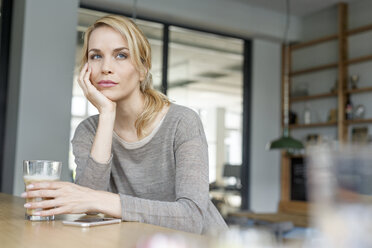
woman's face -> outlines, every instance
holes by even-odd
[[[88,42],[88,63],[92,70],[90,80],[95,87],[108,98],[113,101],[118,101],[127,99],[131,96],[140,95],[140,80],[144,80],[143,79],[132,63],[130,57],[128,45],[127,41],[116,31],[110,27],[106,26],[101,26],[93,31]]]

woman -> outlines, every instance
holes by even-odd
[[[169,102],[168,98],[152,88],[151,70],[151,49],[148,41],[136,25],[128,19],[119,16],[109,15],[98,20],[85,32],[85,37],[79,84],[88,100],[98,109],[99,115],[90,117],[78,125],[72,143],[77,167],[76,184],[65,182],[49,182],[33,183],[23,197],[49,197],[53,199],[27,205],[26,208],[53,208],[36,213],[43,216],[72,213],[100,212],[128,221],[137,221],[197,233],[205,233],[212,229],[226,229],[226,224],[209,199],[207,143],[201,122],[197,114],[189,109]]]

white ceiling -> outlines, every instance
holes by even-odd
[[[359,1],[357,0],[290,0],[290,9],[291,15],[300,16],[305,16],[339,3],[339,2],[343,2],[347,3]],[[286,0],[232,0],[235,1],[245,3],[254,6],[275,11],[277,12],[284,13],[286,12]]]

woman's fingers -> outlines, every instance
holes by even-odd
[[[88,100],[94,105],[95,105],[94,101],[92,98],[92,94],[96,89],[92,84],[90,81],[91,69],[87,62],[82,69],[79,75],[79,79],[78,82]]]
[[[33,215],[38,215],[45,216],[70,213],[83,213],[91,211],[97,211],[94,207],[94,203],[97,199],[97,196],[93,190],[85,187],[79,186],[69,182],[41,182],[37,183],[34,183],[32,189],[28,189],[28,191],[22,194],[22,197],[27,198],[44,198],[40,201],[30,201],[23,206],[28,209],[42,209],[37,214],[33,213]]]
[[[61,206],[60,205],[55,199],[50,199],[52,200],[46,200],[35,202],[27,202],[27,203],[23,205],[28,209],[34,209],[38,208],[47,209],[57,207]]]
[[[92,67],[88,66],[86,73],[85,73],[83,78],[84,84],[87,90],[87,92],[91,94],[94,89],[95,91],[95,88],[90,81],[91,69],[91,68]]]
[[[79,85],[82,89],[84,93],[85,95],[87,91],[87,88],[84,82],[84,75],[85,75],[87,71],[88,63],[86,63],[80,72],[78,80]]]
[[[84,75],[82,81],[83,81],[82,85],[83,84],[86,90],[85,91],[85,95],[89,102],[93,104],[96,108],[99,107],[100,104],[99,103],[100,93],[93,85],[90,80],[91,71],[92,71],[91,67],[88,65],[86,73]]]
[[[45,216],[49,216],[63,214],[69,213],[68,208],[66,207],[56,207],[58,208],[53,208],[48,210],[44,210],[32,213],[34,214],[32,215]]]
[[[58,189],[63,187],[66,185],[71,184],[73,183],[58,181],[45,181],[41,182],[35,182],[28,185],[27,185],[26,189],[28,190],[32,190],[51,189]]]
[[[27,198],[33,198],[37,197],[46,198],[55,198],[58,194],[59,193],[55,190],[31,190],[33,191],[29,191],[22,193],[22,197]]]

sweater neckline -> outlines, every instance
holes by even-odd
[[[113,132],[113,137],[114,137],[127,149],[131,150],[140,148],[149,143],[162,127],[164,122],[166,121],[169,115],[173,108],[173,103],[170,103],[169,108],[167,112],[160,121],[157,125],[152,131],[151,133],[142,139],[138,141],[132,142],[128,142],[123,139],[114,131]]]

